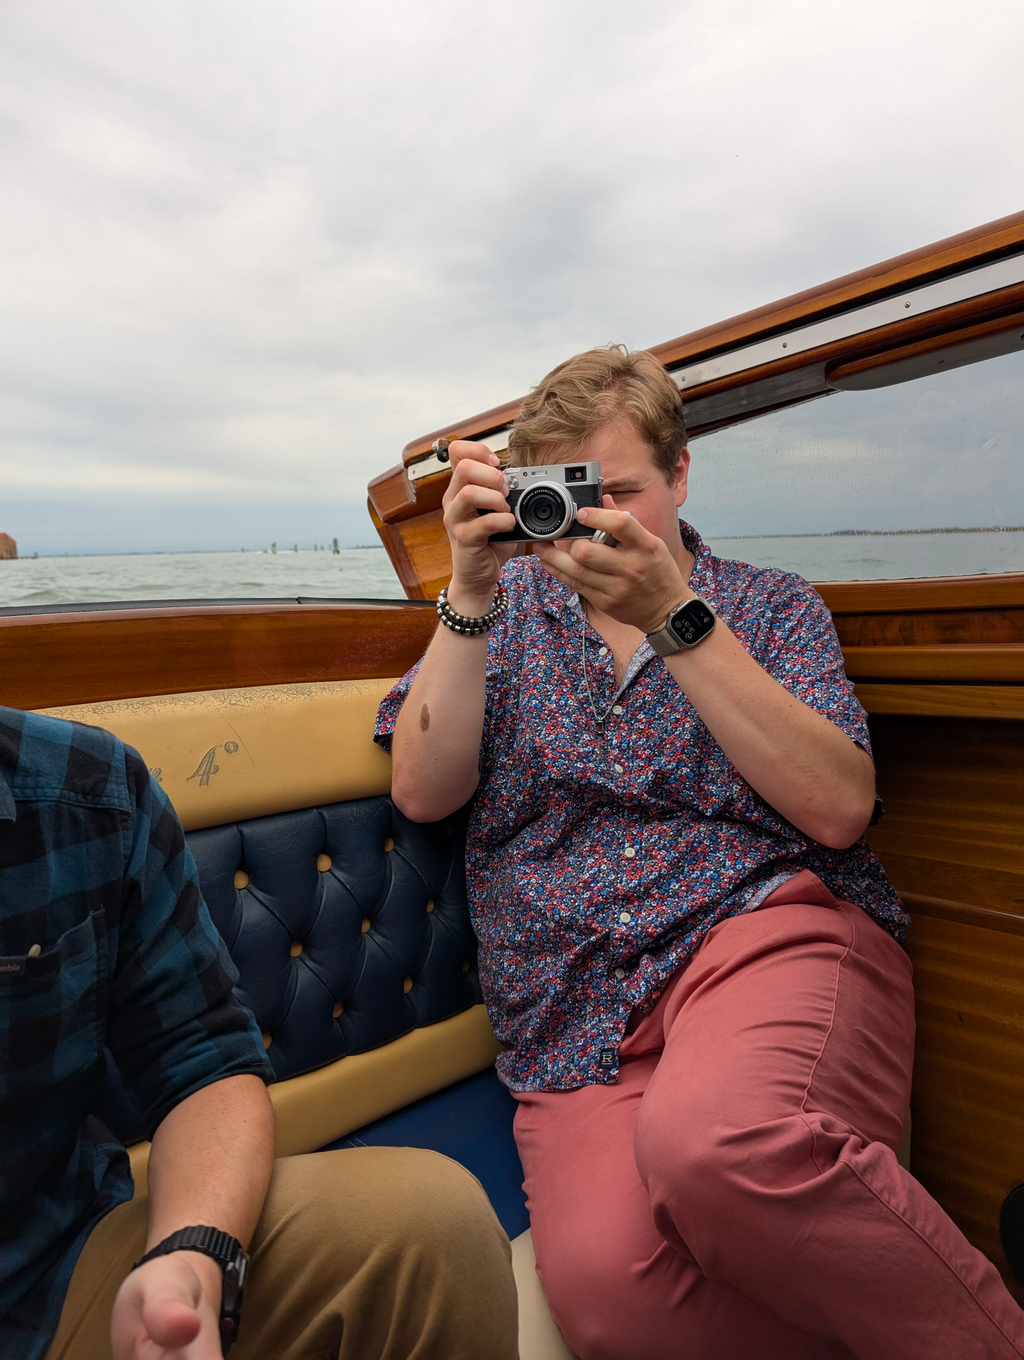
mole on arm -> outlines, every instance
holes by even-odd
[[[430,717],[428,705],[424,703],[421,709],[419,723],[421,731],[426,732],[430,724]]]

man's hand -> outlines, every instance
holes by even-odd
[[[549,573],[582,595],[591,605],[617,621],[648,633],[660,628],[671,609],[692,595],[677,564],[664,540],[645,529],[631,514],[616,509],[613,497],[605,495],[602,509],[582,508],[577,519],[586,526],[612,534],[620,546],[614,548],[581,538],[540,545],[535,550]]]
[[[222,1272],[217,1262],[196,1252],[183,1251],[156,1258],[128,1274],[117,1295],[111,1316],[111,1337],[114,1360],[222,1360],[219,1325]]]
[[[508,509],[506,499],[508,486],[498,458],[486,445],[458,439],[449,445],[452,473],[451,480],[443,498],[444,522],[452,549],[453,573],[447,596],[454,609],[469,616],[484,614],[490,607],[501,569],[517,549],[515,545],[490,545],[490,534],[510,531],[515,528],[515,518]]]

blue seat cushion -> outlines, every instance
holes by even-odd
[[[481,1182],[507,1235],[513,1239],[530,1226],[522,1184],[523,1171],[511,1128],[516,1102],[491,1068],[378,1120],[329,1145],[331,1149],[365,1146],[397,1146],[423,1148],[441,1153],[464,1165]]]
[[[186,839],[196,861],[203,896],[240,974],[235,994],[256,1016],[278,1081],[388,1043],[417,1027],[433,1024],[481,1002],[474,940],[467,902],[464,863],[465,811],[432,825],[408,822],[386,795],[246,820],[188,833]],[[110,1055],[97,1114],[125,1143],[137,1140],[142,1123]]]
[[[409,822],[386,796],[381,796],[256,818],[189,833],[186,839],[196,861],[203,895],[240,975],[235,993],[257,1018],[277,1080],[380,1046],[412,1030],[459,1013],[482,1000],[476,968],[476,944],[469,918],[464,867],[464,813],[432,825]]]

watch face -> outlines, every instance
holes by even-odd
[[[703,600],[695,599],[686,602],[673,614],[670,627],[683,645],[692,646],[708,634],[715,625],[715,616]]]

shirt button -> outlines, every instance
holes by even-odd
[[[608,653],[608,649],[606,646],[602,646],[599,650],[599,656],[605,657]]]
[[[626,972],[624,968],[620,967],[616,967],[614,970],[614,975],[617,980],[623,980],[626,976]]]
[[[622,714],[623,710],[622,705],[614,705],[612,709],[612,713],[617,716]]]
[[[623,768],[620,764],[616,763],[613,768],[616,774],[623,774]]]
[[[634,849],[631,845],[627,845],[624,850],[625,857],[630,858],[634,857],[635,853]]]
[[[619,918],[620,922],[624,924],[628,924],[631,922],[632,918],[630,913],[624,911],[620,913]]]

